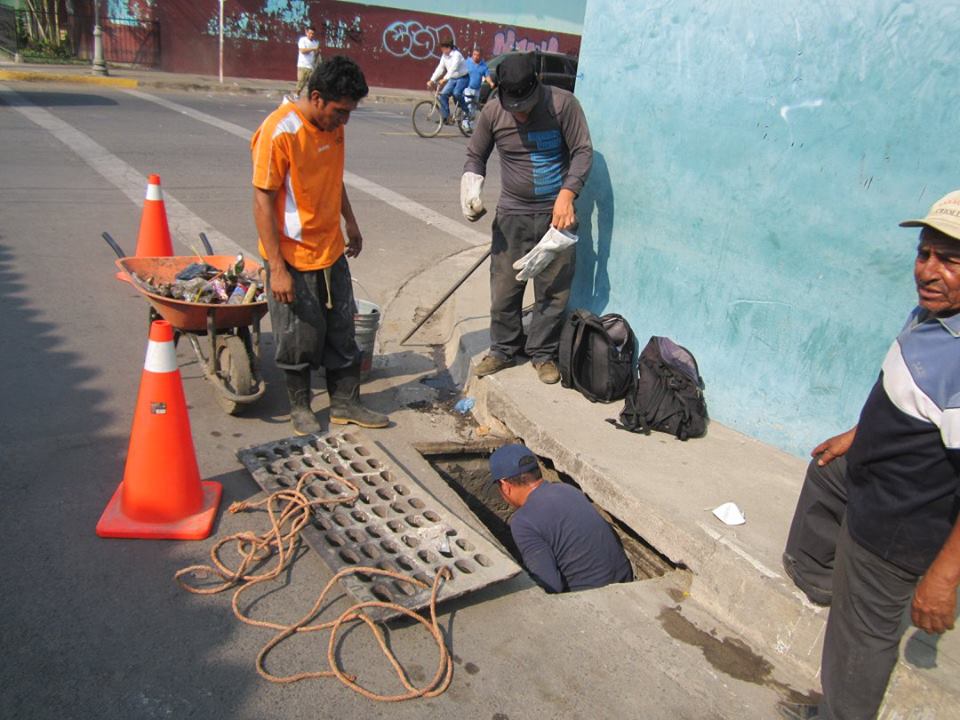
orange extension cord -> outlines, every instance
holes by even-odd
[[[184,568],[174,575],[181,588],[196,594],[210,595],[236,587],[231,604],[236,617],[246,624],[280,631],[259,652],[256,662],[257,672],[267,680],[277,683],[291,683],[310,678],[335,677],[348,687],[371,700],[393,702],[440,695],[448,688],[452,677],[452,661],[436,616],[437,596],[442,580],[452,577],[446,566],[438,571],[432,583],[429,620],[418,613],[393,602],[371,601],[355,604],[334,620],[310,625],[323,606],[327,595],[338,580],[353,573],[387,576],[427,590],[430,586],[408,575],[372,567],[360,566],[341,570],[326,584],[308,613],[297,622],[287,625],[252,619],[240,611],[239,598],[243,592],[261,583],[275,579],[291,564],[300,541],[300,532],[309,523],[313,505],[352,504],[359,496],[358,488],[345,479],[322,470],[313,470],[303,474],[294,489],[280,490],[259,501],[232,503],[228,512],[235,513],[265,506],[271,522],[271,529],[260,536],[250,531],[236,533],[218,541],[211,550],[211,565],[196,565]],[[437,672],[427,685],[419,688],[411,684],[403,668],[387,644],[379,625],[362,611],[366,608],[384,608],[398,612],[418,622],[430,632],[438,647],[439,659]],[[378,694],[359,685],[356,676],[348,674],[339,667],[335,652],[337,635],[342,625],[355,621],[366,623],[407,692],[393,695]],[[317,632],[330,629],[327,651],[328,669],[283,676],[272,675],[264,666],[266,656],[282,641],[297,633]],[[302,490],[313,476],[330,479],[347,486],[351,492],[347,497],[311,499]],[[232,542],[241,558],[239,567],[232,569],[220,559],[221,549]],[[218,575],[224,582],[210,587],[193,586],[184,578],[189,575]],[[252,568],[266,561],[275,554],[276,566],[259,574],[251,572]]]

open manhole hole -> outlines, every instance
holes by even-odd
[[[510,532],[509,519],[515,510],[504,501],[495,489],[486,485],[489,478],[488,459],[496,447],[483,445],[454,448],[440,444],[431,446],[423,445],[416,447],[443,479],[460,497],[517,562],[521,563],[520,555]],[[590,500],[600,514],[611,526],[618,537],[633,568],[635,580],[644,580],[659,577],[679,567],[608,511]],[[574,479],[554,468],[551,460],[539,457],[544,479],[549,482],[564,482],[581,489]]]

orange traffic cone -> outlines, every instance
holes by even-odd
[[[135,257],[168,257],[173,255],[172,241],[169,229],[160,183],[160,176],[152,173],[148,178],[147,190],[139,229]],[[120,270],[116,275],[117,279],[129,282],[128,274]]]
[[[159,320],[152,323],[144,367],[133,422],[124,477],[98,522],[95,533],[102,537],[173,539],[202,539],[210,534],[222,491],[221,483],[200,480],[185,400],[173,342],[173,328],[168,321]]]

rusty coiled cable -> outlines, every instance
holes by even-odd
[[[396,702],[422,697],[436,697],[447,689],[452,678],[453,664],[436,616],[437,595],[442,581],[452,576],[447,567],[439,569],[431,586],[406,574],[365,566],[346,568],[335,574],[326,584],[311,608],[300,620],[288,625],[250,618],[240,610],[239,598],[247,589],[276,578],[291,564],[300,541],[300,532],[310,522],[313,506],[353,503],[359,496],[359,489],[350,481],[322,470],[311,470],[301,476],[295,488],[276,491],[260,501],[232,503],[229,510],[232,514],[265,506],[272,528],[261,535],[246,530],[220,539],[210,551],[211,565],[191,565],[175,573],[175,581],[185,590],[195,594],[212,595],[236,587],[230,603],[235,616],[245,624],[279,631],[261,648],[256,660],[256,671],[268,681],[284,684],[312,678],[335,677],[346,686],[369,699],[386,702]],[[385,576],[431,591],[429,619],[399,604],[385,601],[368,601],[354,604],[333,620],[311,624],[322,608],[329,592],[341,578],[356,573]],[[385,640],[381,627],[363,611],[367,608],[379,608],[395,611],[423,625],[435,640],[438,648],[438,668],[432,679],[422,687],[414,686]],[[348,674],[339,666],[335,653],[337,637],[342,625],[355,621],[363,622],[371,631],[406,692],[390,695],[377,693],[361,686],[354,675]],[[298,633],[318,632],[330,630],[327,651],[328,669],[278,676],[265,669],[265,658],[281,642]],[[325,477],[347,486],[351,492],[343,497],[309,498],[304,491],[304,486],[312,477]],[[189,583],[186,576],[202,574],[218,576],[223,581],[211,587],[198,587]],[[221,551],[232,543],[241,559],[237,567],[231,568],[221,557]],[[251,571],[272,556],[276,557],[274,567],[259,573]]]

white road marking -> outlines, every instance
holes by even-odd
[[[732,551],[753,566],[758,572],[767,577],[773,579],[778,579],[782,576],[768,568],[728,538],[719,533],[705,524],[697,522],[698,526],[712,538]]]
[[[244,140],[248,143],[253,134],[251,130],[236,124],[223,120],[181,104],[171,101],[161,97],[131,89],[124,92],[140,99],[153,103],[223,130]]]
[[[478,246],[490,243],[490,237],[465,225],[438,213],[415,201],[378,184],[348,172],[344,172],[344,182],[348,187],[357,189],[368,194],[402,212],[429,225],[434,227],[469,245]]]
[[[349,188],[359,190],[404,213],[472,246],[484,245],[490,242],[489,236],[436,212],[429,208],[409,198],[376,183],[346,171],[343,180]],[[175,102],[137,90],[125,90],[126,93],[169,109],[223,130],[248,142],[253,134],[251,130]]]
[[[51,134],[75,153],[94,170],[123,193],[138,207],[142,206],[147,179],[144,175],[83,133],[46,110],[32,103],[24,96],[7,86],[0,84],[0,91],[10,93],[17,101],[8,106]],[[247,251],[188,209],[169,193],[164,190],[164,198],[168,221],[174,241],[179,245],[184,246],[184,238],[189,238],[188,242],[199,246],[198,236],[200,232],[206,233],[216,252],[233,255]],[[125,251],[133,253],[134,248],[129,246]]]
[[[358,115],[363,116],[384,116],[394,118],[408,116],[404,113],[396,112],[395,111],[377,110],[370,110],[362,107],[357,110]]]

